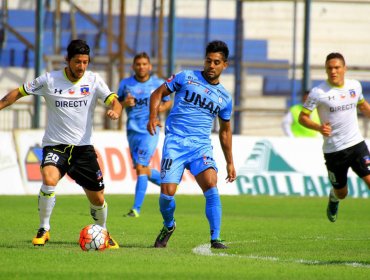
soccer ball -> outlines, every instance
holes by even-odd
[[[92,225],[88,225],[81,230],[80,234],[79,243],[82,250],[87,251],[94,251],[98,250],[101,251],[107,248],[107,246],[109,239],[109,235],[106,229],[105,229],[99,225],[95,224],[90,224]]]

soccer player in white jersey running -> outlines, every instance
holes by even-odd
[[[203,71],[197,71],[185,70],[171,77],[151,95],[150,104],[150,114],[147,129],[153,136],[156,132],[156,127],[160,125],[157,117],[161,100],[165,96],[174,93],[174,105],[166,121],[165,134],[161,164],[161,192],[159,200],[160,210],[164,221],[164,225],[155,241],[154,248],[164,248],[176,227],[174,216],[176,205],[174,197],[185,168],[190,170],[203,192],[205,199],[205,211],[210,227],[210,237],[211,247],[217,249],[227,249],[220,238],[222,208],[217,186],[217,169],[216,162],[213,156],[213,151],[210,136],[214,118],[218,117],[220,125],[219,138],[226,162],[227,175],[226,179],[229,183],[235,180],[236,174],[233,161],[232,146],[232,132],[230,122],[232,110],[232,98],[219,81],[219,77],[228,64],[227,60],[229,52],[227,45],[221,41],[212,41],[207,45]]]
[[[118,98],[122,106],[126,109],[127,117],[127,125],[126,123],[127,134],[133,166],[136,169],[137,179],[135,190],[135,196],[133,205],[129,212],[124,216],[129,217],[139,217],[147,188],[148,180],[159,186],[161,181],[159,171],[148,166],[158,144],[159,136],[158,132],[154,137],[150,135],[146,128],[149,116],[149,102],[152,92],[165,82],[163,80],[151,74],[152,66],[148,53],[142,52],[134,56],[132,67],[135,74],[120,81],[118,92]],[[169,96],[165,96],[162,100],[159,111],[164,112],[170,108],[172,103]]]
[[[350,167],[367,185],[370,189],[370,156],[368,148],[360,132],[358,123],[357,108],[367,117],[370,117],[370,107],[368,102],[363,97],[361,84],[356,80],[345,79],[346,66],[344,57],[339,53],[330,53],[326,58],[325,66],[327,75],[327,80],[311,90],[307,100],[304,105],[299,117],[299,122],[306,127],[320,132],[324,137],[323,151],[329,179],[332,185],[332,189],[330,191],[327,209],[327,217],[331,222],[335,222],[337,217],[339,202],[347,196],[348,192],[347,177],[348,179],[348,171]],[[317,107],[321,123],[313,122],[310,118],[310,114]]]
[[[42,140],[43,154],[41,165],[42,183],[38,198],[38,206],[40,222],[38,232],[31,242],[35,245],[43,246],[50,238],[50,219],[55,203],[55,189],[60,179],[67,174],[83,188],[90,203],[90,212],[95,224],[106,228],[108,206],[104,198],[104,183],[102,174],[92,142],[93,113],[99,98],[110,108],[105,115],[115,121],[121,116],[122,107],[117,98],[116,94],[112,93],[106,84],[99,75],[87,70],[90,59],[90,49],[84,40],[72,40],[68,46],[66,60],[67,66],[62,70],[49,72],[42,75],[30,82],[25,83],[20,87],[11,91],[0,100],[0,110],[14,103],[23,96],[33,95],[44,96],[47,108],[47,126]],[[119,248],[119,244],[110,237],[107,247],[113,249]]]

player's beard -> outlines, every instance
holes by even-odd
[[[70,66],[68,66],[70,74],[74,80],[78,80],[82,77],[84,72],[82,73],[81,77],[80,77],[73,72]]]
[[[211,84],[215,84],[219,83],[219,75],[217,75],[214,73],[210,74],[210,73],[209,69],[208,71],[204,71],[204,76],[209,83]]]

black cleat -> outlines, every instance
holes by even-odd
[[[138,210],[132,209],[128,212],[128,213],[123,216],[127,217],[138,218],[140,216],[138,212],[136,211]]]
[[[176,223],[175,222],[172,228],[168,228],[164,226],[163,227],[160,232],[155,241],[154,247],[157,248],[165,248],[167,244],[167,243],[170,238],[176,227]]]
[[[227,246],[223,244],[221,239],[214,239],[216,240],[211,240],[211,248],[216,249],[228,249],[228,247]]]
[[[335,222],[337,218],[338,209],[339,205],[339,201],[335,202],[331,201],[330,197],[329,200],[327,208],[327,216],[330,222]]]

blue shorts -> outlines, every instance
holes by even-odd
[[[191,137],[184,138],[179,136],[168,134],[165,138],[163,148],[161,164],[161,183],[174,183],[179,184],[181,180],[185,168],[190,170],[191,174],[195,176],[207,169],[212,168],[218,171],[215,160],[213,158],[213,148],[210,139],[201,140],[197,138]]]
[[[128,139],[130,151],[134,167],[138,164],[145,166],[149,166],[150,161],[154,153],[158,143],[159,137],[158,133],[153,136],[149,134],[128,133],[127,137]]]

